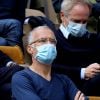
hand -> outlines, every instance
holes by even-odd
[[[12,61],[8,61],[10,62],[7,62],[6,66],[8,67],[12,67],[17,65],[17,63]]]
[[[85,95],[80,91],[79,90],[76,94],[75,98],[73,99],[76,100],[85,100]]]
[[[85,69],[85,79],[87,80],[96,76],[96,74],[97,76],[99,72],[100,74],[100,65],[98,63],[94,63],[90,65],[86,68]]]

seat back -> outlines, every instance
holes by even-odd
[[[26,17],[31,16],[44,16],[45,18],[45,14],[38,10],[26,8],[25,13],[25,15]]]
[[[89,100],[100,100],[100,97],[96,96],[89,96],[89,98],[88,96]]]
[[[17,46],[0,46],[0,50],[10,57],[12,60],[19,64],[24,64],[24,58],[23,53],[20,47],[16,45]]]

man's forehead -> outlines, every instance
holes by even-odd
[[[51,30],[47,29],[43,29],[45,30],[37,30],[34,35],[34,38],[46,38],[47,37],[54,38],[54,34]]]

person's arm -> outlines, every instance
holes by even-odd
[[[65,89],[69,92],[67,92],[70,100],[87,100],[87,98],[75,85],[70,79],[71,78],[69,78],[65,76],[64,78],[65,78],[63,82],[64,84],[65,82]]]
[[[32,85],[30,80],[26,77],[23,75],[19,75],[21,74],[17,73],[13,76],[12,81],[12,94],[13,98],[15,98],[17,100],[42,100],[40,98],[36,93],[35,89]]]
[[[0,66],[4,66],[2,67],[6,66],[6,64],[10,61],[12,61],[12,59],[4,53],[1,51],[0,52]]]
[[[11,67],[2,66],[4,67],[0,68],[0,86],[6,83],[11,81],[11,79],[15,72],[19,71],[24,69],[25,68],[18,65],[15,65]]]

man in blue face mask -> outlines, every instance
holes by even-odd
[[[89,18],[91,11],[91,2],[90,4],[89,0],[63,0],[61,7],[60,16],[62,23],[61,23],[56,35],[57,41],[57,50],[58,54],[54,62],[53,67],[56,72],[61,73],[68,75],[83,92],[87,95],[96,95],[100,96],[100,92],[96,92],[100,90],[100,50],[100,34],[96,33],[98,34],[89,33],[86,28],[87,22]],[[55,66],[56,65],[58,66]]]
[[[77,89],[73,83],[67,76],[56,74],[52,72],[51,71],[51,66],[53,61],[56,57],[57,53],[56,48],[56,44],[57,42],[53,32],[46,26],[40,26],[36,28],[28,35],[28,41],[27,50],[28,52],[31,56],[32,60],[32,64],[27,68],[26,69],[15,74],[12,79],[12,93],[13,97],[17,100],[86,100],[84,95]]]

